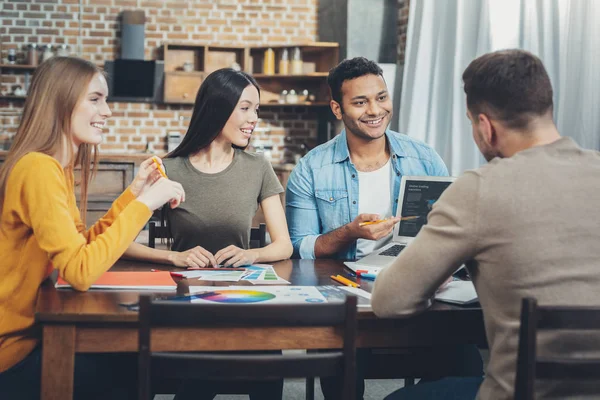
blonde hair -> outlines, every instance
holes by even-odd
[[[59,153],[63,148],[64,144],[72,142],[71,119],[74,109],[86,93],[89,83],[96,74],[103,73],[100,69],[89,61],[72,57],[53,57],[40,65],[35,71],[24,107],[20,123],[12,145],[4,163],[0,169],[0,213],[3,207],[6,191],[7,180],[13,167],[22,157],[31,152],[38,152],[53,156]],[[74,155],[71,146],[66,146],[69,163],[65,168],[65,174],[74,191],[73,171],[76,166],[81,166],[80,197],[80,210],[83,222],[85,223],[87,203],[87,192],[89,184],[97,169],[97,145],[81,144]]]

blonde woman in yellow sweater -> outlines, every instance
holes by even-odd
[[[184,199],[183,187],[178,183],[162,178],[151,159],[142,163],[138,174],[130,186],[113,204],[108,213],[89,229],[85,229],[85,215],[81,216],[76,204],[73,170],[77,165],[81,167],[81,209],[86,210],[87,189],[96,161],[96,147],[101,141],[106,122],[111,113],[106,101],[108,90],[104,75],[94,64],[77,58],[57,57],[40,64],[34,75],[14,142],[0,171],[0,396],[9,399],[38,399],[40,394],[40,374],[41,368],[40,333],[34,323],[35,300],[40,285],[54,269],[76,289],[84,291],[120,257],[156,209],[169,201],[174,208]],[[107,393],[105,389],[120,388],[115,381],[127,374],[120,368],[128,364],[119,356],[78,355],[75,364],[75,397],[80,398],[116,398],[127,393]]]

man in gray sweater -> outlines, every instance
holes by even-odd
[[[463,73],[464,89],[475,142],[489,163],[460,177],[445,191],[428,216],[428,223],[395,262],[377,277],[372,298],[373,312],[382,317],[407,316],[422,312],[428,308],[436,290],[464,262],[475,285],[483,311],[490,356],[486,376],[477,393],[477,399],[512,399],[514,391],[521,298],[534,297],[542,304],[598,305],[600,289],[600,214],[597,209],[600,199],[600,152],[582,149],[569,137],[561,137],[553,121],[553,93],[549,78],[541,61],[530,53],[519,50],[506,50],[483,55],[472,62]],[[595,350],[600,348],[600,341],[589,338],[574,345],[554,337],[540,342],[540,352]],[[391,394],[389,399],[432,398],[432,392],[444,392],[443,381],[404,389]],[[537,398],[567,398],[583,386],[555,386],[546,384],[536,385]],[[465,399],[475,397],[478,385],[463,385],[458,378],[446,384],[464,394]]]

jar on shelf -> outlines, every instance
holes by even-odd
[[[27,57],[26,61],[28,65],[35,66],[39,65],[38,64],[39,58],[38,48],[37,44],[29,44],[27,47]]]
[[[285,104],[287,101],[288,91],[286,90],[282,90],[279,96],[278,103],[283,104]]]
[[[69,46],[66,44],[62,44],[57,47],[56,55],[59,56],[64,57],[68,57],[70,54]]]
[[[293,89],[289,91],[286,97],[286,102],[290,104],[297,104],[299,100],[298,96],[295,90]]]
[[[9,64],[16,64],[16,50],[14,49],[8,49],[7,58],[8,65]]]
[[[54,55],[53,51],[52,50],[52,46],[50,45],[45,45],[43,48],[42,56],[41,57],[41,62],[43,62],[53,57]]]

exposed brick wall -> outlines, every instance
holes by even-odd
[[[118,58],[120,32],[119,13],[128,9],[144,10],[146,16],[145,39],[145,59],[154,59],[164,40],[186,41],[192,43],[211,43],[245,45],[283,44],[317,40],[317,0],[2,0],[0,29],[1,57],[4,62],[8,48],[14,48],[21,52],[26,44],[31,43],[56,45],[65,43],[69,45],[73,53],[101,65],[106,60]],[[166,136],[169,131],[185,133],[192,107],[136,103],[110,103],[113,113],[102,151],[143,151],[149,143],[152,150],[161,151],[166,150]],[[304,106],[284,109],[268,108],[261,113],[260,128],[267,128],[269,132],[257,132],[256,140],[275,146],[271,157],[276,160],[283,154],[283,145],[290,142],[315,144],[317,128],[314,112]],[[0,135],[15,132],[19,117],[3,115],[8,112],[20,112],[23,102],[0,100]],[[10,92],[12,85],[23,84],[24,74],[3,75],[0,80],[0,92]]]
[[[405,53],[407,37],[407,32],[410,0],[398,0],[398,65],[404,65],[405,61]]]

